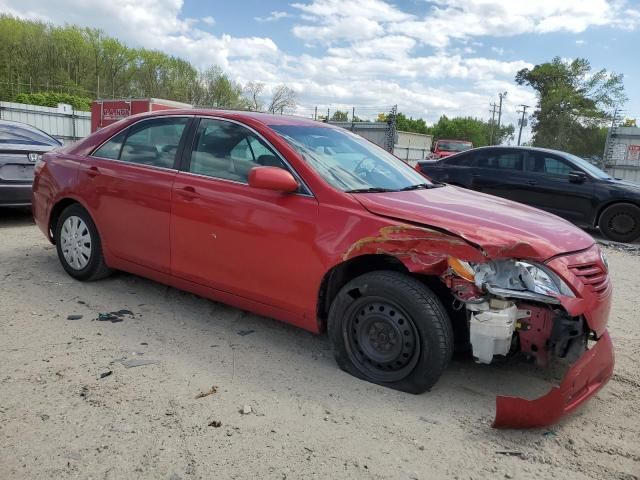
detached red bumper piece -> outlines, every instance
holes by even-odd
[[[614,360],[613,346],[609,335],[606,330],[595,345],[581,356],[568,370],[560,386],[555,387],[547,394],[534,400],[528,400],[517,397],[497,396],[496,401],[496,416],[493,424],[493,428],[534,428],[547,426],[556,422],[563,416],[571,412],[587,400],[606,384],[613,374]]]

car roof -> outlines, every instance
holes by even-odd
[[[21,128],[28,131],[44,135],[49,138],[56,142],[58,145],[62,145],[62,142],[43,130],[29,124],[22,122],[10,120],[0,119],[0,127],[5,126],[10,128],[12,127],[17,128]]]
[[[438,142],[442,141],[445,142],[452,142],[467,143],[471,144],[473,142],[469,141],[456,139],[448,139],[445,138],[436,140]]]
[[[214,115],[218,117],[231,119],[240,121],[253,120],[268,126],[273,125],[284,125],[307,126],[317,127],[338,128],[326,123],[317,121],[303,117],[290,115],[281,115],[259,112],[228,110],[195,108],[191,109],[173,109],[161,110],[153,112],[147,112],[135,116],[138,118],[151,117],[158,115],[166,116],[167,115],[200,115],[209,116]]]
[[[495,146],[489,146],[477,147],[471,150],[466,150],[468,151],[459,153],[467,153],[471,151],[487,150],[489,149],[506,150],[536,151],[538,152],[551,153],[561,155],[565,155],[568,153],[561,151],[547,148],[526,146],[516,146],[500,145]]]

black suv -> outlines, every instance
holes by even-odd
[[[581,226],[597,226],[608,239],[624,242],[632,241],[640,237],[640,185],[612,178],[608,174],[586,161],[569,153],[546,149],[527,147],[480,147],[436,161],[420,161],[415,168],[432,179],[502,197],[546,210]]]

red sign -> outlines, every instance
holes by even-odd
[[[633,161],[637,162],[640,161],[640,145],[630,145],[628,146],[627,159],[629,161]]]

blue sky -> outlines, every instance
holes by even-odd
[[[0,0],[0,11],[25,18],[37,18],[57,24],[71,23],[99,28],[133,46],[153,47],[189,60],[201,69],[217,63],[237,82],[259,81],[265,84],[265,101],[277,84],[286,83],[297,91],[299,106],[294,113],[310,116],[316,105],[322,111],[355,107],[360,116],[372,116],[396,103],[404,113],[434,121],[442,114],[489,117],[489,104],[497,100],[498,92],[508,91],[503,111],[506,122],[516,122],[518,104],[536,105],[533,91],[514,84],[513,77],[518,70],[559,56],[566,59],[586,57],[594,67],[624,74],[629,102],[623,107],[627,116],[640,118],[640,64],[637,53],[640,42],[640,0],[396,0],[232,0],[112,0],[108,2],[88,2],[80,0]]]

